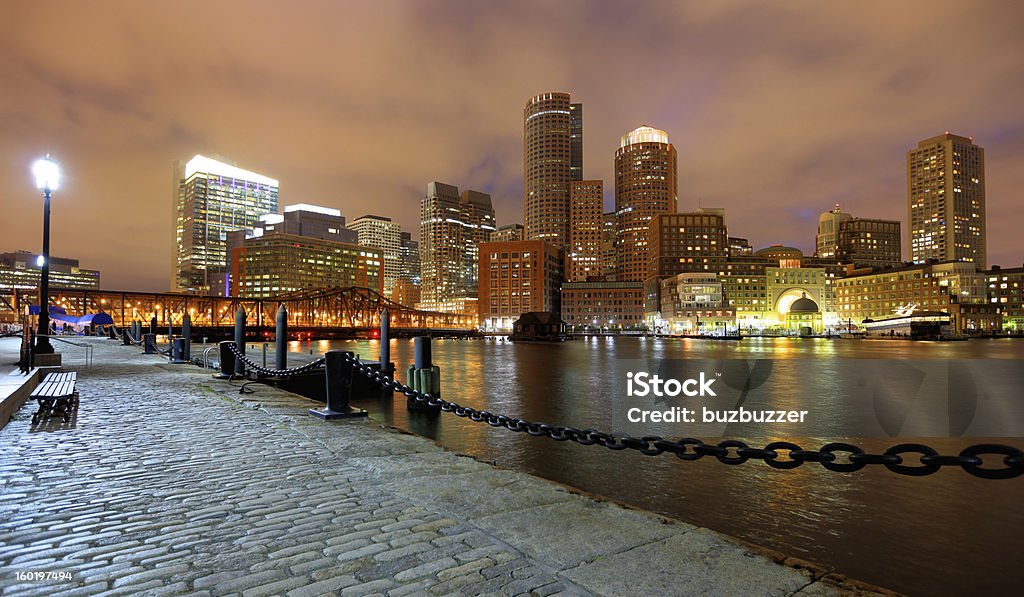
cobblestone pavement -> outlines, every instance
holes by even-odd
[[[164,364],[163,359],[96,338],[95,366],[79,370],[80,410],[66,427],[57,418],[35,429],[29,425],[34,406],[28,403],[0,433],[0,591],[4,595],[371,595],[654,595],[829,595],[862,591],[838,578],[804,567],[787,565],[709,531],[576,494],[561,486],[447,452],[427,440],[384,429],[377,422],[324,422],[305,414],[312,402],[262,385],[249,396],[193,366]],[[70,577],[37,580],[25,573]]]

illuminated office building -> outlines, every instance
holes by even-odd
[[[571,182],[570,221],[567,281],[586,281],[589,277],[603,276],[603,231],[604,223],[603,200],[603,182],[599,180],[580,180]]]
[[[622,136],[620,146],[615,155],[615,206],[617,223],[616,238],[618,281],[643,281],[647,275],[650,255],[648,235],[650,219],[660,214],[675,212],[677,208],[678,187],[677,174],[677,152],[664,131],[642,126]]]
[[[385,297],[391,297],[396,281],[402,273],[402,234],[400,225],[387,217],[372,215],[367,215],[356,219],[348,224],[348,229],[358,232],[358,245],[375,248],[382,252],[384,263],[384,293]]]
[[[227,248],[227,234],[232,231],[252,229],[263,215],[276,212],[278,207],[278,181],[269,177],[239,168],[235,165],[196,154],[191,160],[176,163],[174,200],[172,204],[174,227],[174,245],[172,249],[171,291],[221,294],[225,293],[229,259]]]
[[[617,257],[615,240],[616,238],[616,219],[615,212],[608,212],[603,214],[602,239],[602,261],[603,275],[606,280],[615,280],[617,273]]]
[[[565,252],[544,240],[485,243],[479,245],[480,256],[479,269],[479,315],[481,325],[487,330],[508,331],[521,314],[529,312],[560,312],[560,290],[564,274]]]
[[[575,331],[619,330],[644,329],[644,303],[643,286],[641,282],[588,281],[584,282],[566,282],[561,287],[561,318]]]
[[[583,129],[581,104],[572,104],[568,93],[551,92],[537,95],[530,99],[524,108],[524,219],[526,240],[544,240],[564,249],[568,249],[570,220],[570,180],[582,180],[582,147]]]
[[[371,289],[377,292],[383,292],[383,255],[380,250],[352,244],[276,231],[271,231],[244,239],[241,247],[232,251],[232,276],[234,295],[249,298],[273,298],[290,292],[313,289],[357,286]]]
[[[401,243],[401,268],[399,274],[399,279],[408,281],[415,286],[419,286],[421,282],[421,274],[420,259],[419,242],[411,238],[411,234],[407,232],[402,232],[400,241]],[[419,300],[417,293],[417,301]]]
[[[420,263],[422,283],[420,308],[427,310],[475,313],[478,287],[478,244],[487,241],[496,229],[494,211],[489,194],[468,190],[460,194],[457,187],[435,181],[428,183],[421,205]]]
[[[940,261],[966,261],[975,263],[981,269],[986,268],[986,217],[984,149],[974,144],[972,138],[947,133],[921,141],[916,148],[907,152],[909,233],[911,261],[922,264],[931,258]]]
[[[834,258],[838,255],[839,230],[841,223],[846,222],[852,219],[851,215],[842,211],[837,203],[832,211],[822,213],[819,218],[816,239],[816,249],[815,256],[822,258]]]

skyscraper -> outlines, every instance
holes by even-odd
[[[582,104],[572,104],[568,93],[551,92],[533,96],[524,108],[524,211],[525,239],[530,240],[544,240],[564,249],[568,246],[569,224],[570,180],[582,178],[582,137],[583,133]]]
[[[570,107],[570,180],[575,181],[579,181],[583,180],[583,107],[582,103],[572,103]]]
[[[618,281],[643,281],[649,266],[648,231],[650,219],[659,214],[676,212],[678,199],[677,154],[666,132],[646,126],[642,126],[624,135],[615,156],[615,178],[616,244]]]
[[[496,228],[493,208],[489,194],[468,190],[460,194],[457,187],[435,181],[428,183],[425,195],[421,203],[420,261],[422,281],[422,307],[429,310],[447,310],[454,301],[469,299],[476,301],[478,288],[478,244],[486,241]]]
[[[419,242],[411,238],[411,234],[407,232],[401,232],[401,257],[402,265],[399,278],[407,280],[413,284],[418,286],[421,282],[420,263]]]
[[[239,168],[234,165],[197,154],[187,162],[178,161],[175,166],[175,192],[173,202],[174,238],[171,286],[172,291],[187,291],[217,294],[223,293],[229,267],[226,244],[227,232],[253,228],[261,216],[276,212],[278,205],[278,180]]]
[[[603,231],[604,223],[603,200],[603,180],[571,181],[570,222],[567,281],[585,281],[590,277],[603,275]]]
[[[981,270],[986,266],[985,198],[984,149],[974,144],[972,138],[947,133],[919,141],[917,148],[907,152],[910,255],[913,262],[922,263],[929,259],[944,261],[966,261],[976,263]]]
[[[395,283],[401,273],[402,267],[402,235],[400,225],[387,217],[372,215],[365,215],[354,220],[347,225],[348,229],[358,232],[358,245],[375,248],[382,252],[384,264],[383,270],[384,278],[384,295],[390,298],[394,289]]]

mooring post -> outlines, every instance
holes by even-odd
[[[308,413],[326,420],[344,418],[367,417],[367,411],[349,406],[353,386],[354,366],[352,362],[355,353],[339,350],[326,351],[325,356],[326,403],[324,409],[310,409]]]
[[[157,329],[158,321],[156,315],[153,315],[153,316],[150,321],[150,333],[154,335],[157,333]]]
[[[229,379],[233,376],[235,365],[235,358],[230,346],[235,343],[230,340],[226,340],[219,343],[220,364],[220,372],[213,377],[220,379]]]
[[[435,397],[440,397],[441,390],[440,379],[440,368],[432,365],[431,344],[431,338],[428,336],[414,337],[414,364],[408,368],[407,385],[420,393],[429,394]],[[422,412],[434,415],[440,413],[440,406],[432,407],[419,403],[410,396],[407,400],[407,408],[411,411]]]
[[[153,354],[157,353],[156,340],[156,334],[152,333],[148,333],[143,336],[144,354]]]
[[[190,361],[191,359],[190,353],[191,331],[191,318],[189,313],[185,312],[183,316],[182,327],[182,335],[184,339],[184,351],[183,356],[185,361]]]
[[[276,340],[275,365],[276,369],[283,370],[287,368],[287,319],[288,313],[284,303],[281,303],[276,315],[276,331],[275,342]]]
[[[245,356],[245,329],[247,316],[243,307],[239,306],[238,310],[236,311],[235,322],[234,338],[239,355]],[[235,375],[243,376],[245,371],[244,367],[244,363],[240,357],[235,359]]]
[[[381,311],[380,322],[380,340],[381,344],[380,351],[380,363],[381,371],[389,377],[393,377],[394,373],[390,365],[390,315],[389,311],[386,307]]]

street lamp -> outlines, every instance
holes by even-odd
[[[43,239],[40,290],[40,310],[35,353],[49,354],[55,352],[48,337],[49,331],[49,314],[48,310],[49,294],[49,244],[50,204],[51,192],[59,187],[59,167],[48,155],[44,158],[36,161],[32,168],[36,181],[37,189],[43,190],[44,200]]]

